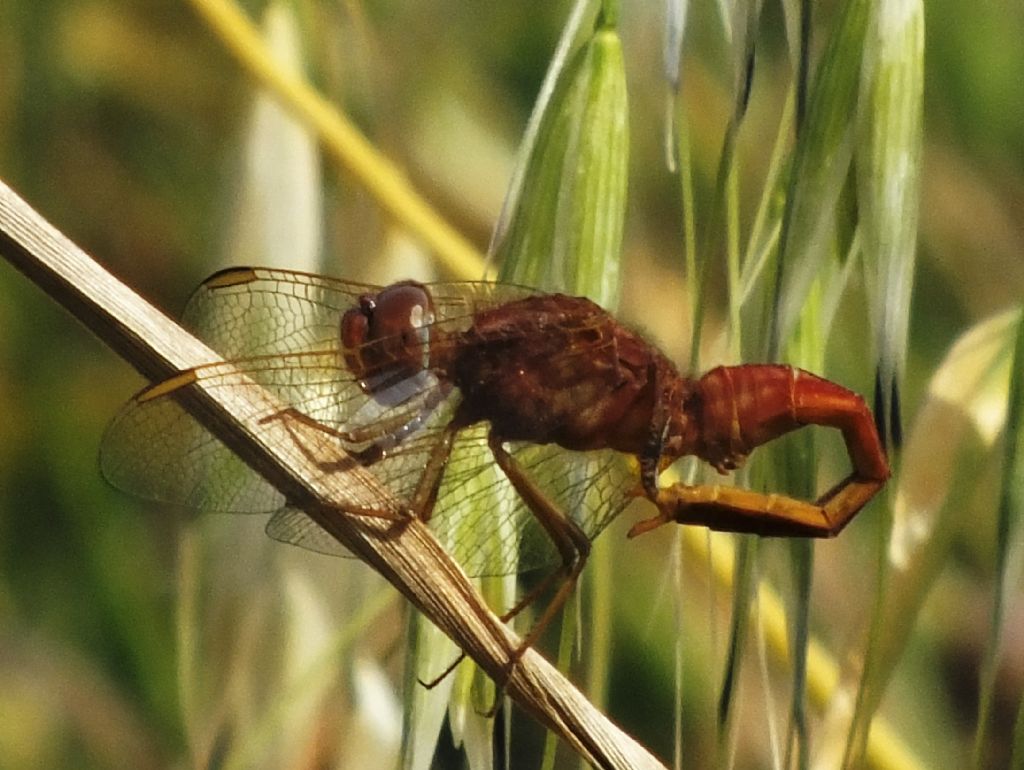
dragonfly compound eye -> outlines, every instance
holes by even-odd
[[[358,378],[372,382],[393,381],[414,375],[430,365],[429,328],[434,319],[433,304],[428,290],[419,283],[403,282],[387,287],[373,297],[361,297],[357,308],[350,309],[342,316],[340,333],[345,363]]]

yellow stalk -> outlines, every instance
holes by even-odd
[[[210,29],[236,58],[241,66],[261,86],[281,100],[281,104],[318,135],[326,151],[335,157],[345,170],[376,199],[382,208],[433,252],[448,269],[457,275],[478,278],[484,275],[484,259],[479,250],[447,221],[416,191],[398,168],[375,148],[349,119],[302,78],[286,71],[273,60],[258,30],[232,0],[188,0]]]
[[[725,591],[731,591],[734,573],[734,551],[729,538],[716,535],[709,541],[704,530],[696,527],[683,527],[683,543],[695,558],[695,563],[710,562],[714,578]],[[868,765],[877,770],[924,770],[924,766],[887,723],[884,719],[876,718],[872,724],[868,747]],[[757,610],[763,622],[767,644],[776,662],[785,664],[789,659],[788,626],[783,603],[779,595],[769,584],[761,582],[757,596]],[[807,676],[808,693],[813,704],[822,710],[829,704],[839,685],[840,677],[839,666],[820,641],[812,637],[808,645]],[[709,549],[709,542],[713,542],[715,547]]]

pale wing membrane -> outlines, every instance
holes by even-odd
[[[224,271],[212,276],[194,294],[186,306],[182,321],[225,358],[232,359],[256,355],[324,349],[338,346],[341,314],[356,306],[361,295],[377,293],[381,287],[299,272],[264,268],[246,268]],[[518,286],[483,282],[450,282],[427,285],[435,304],[436,319],[450,329],[468,326],[475,312],[535,294],[533,290]]]
[[[550,538],[492,459],[486,443],[487,426],[473,426],[453,454],[430,525],[446,548],[470,575],[499,575],[556,565],[560,558]],[[627,458],[610,450],[583,453],[568,451],[556,446],[514,442],[507,447],[535,484],[592,539],[625,507],[636,484],[636,477],[629,467]]]
[[[254,274],[244,270],[228,270],[214,275],[195,292],[186,307],[181,321],[223,357],[236,362],[252,379],[272,389],[279,398],[305,413],[317,412],[323,418],[336,417],[332,405],[344,401],[343,387],[334,383],[339,375],[337,353],[307,356],[301,370],[307,382],[286,392],[272,386],[286,360],[273,355],[336,350],[339,314],[370,287],[350,284],[347,291],[327,289],[299,274],[281,273],[281,282],[266,278],[222,285],[225,277],[241,279]],[[236,512],[270,512],[285,504],[282,495],[176,404],[172,396],[142,401],[145,390],[123,409],[107,430],[101,450],[101,469],[111,484],[139,496],[200,509]],[[196,376],[226,387],[240,387],[241,380],[215,365],[195,369]]]
[[[338,360],[340,314],[357,303],[359,296],[379,288],[290,271],[245,269],[219,272],[196,291],[185,308],[183,322],[223,357],[234,361],[248,377],[271,390],[284,403],[329,426],[340,428],[350,414],[358,413],[369,400]],[[270,512],[285,504],[280,494],[169,397],[143,401],[136,397],[120,412],[106,432],[101,451],[101,469],[112,485],[145,498],[174,503],[198,509],[237,512]],[[465,291],[442,292],[446,318],[456,318],[473,306],[474,286],[468,283]],[[242,380],[215,365],[196,369],[197,377],[216,382],[218,387],[241,387]],[[483,284],[477,294],[488,296]]]
[[[456,441],[429,526],[449,553],[470,576],[501,575],[558,565],[560,558],[550,539],[492,459],[487,443],[487,425],[477,425],[462,431]],[[637,478],[624,456],[610,450],[584,453],[570,452],[557,447],[515,442],[509,449],[545,493],[593,539],[629,502]],[[299,509],[286,508],[276,513],[267,526],[267,533],[275,539],[328,555],[349,554],[336,540]]]
[[[210,432],[198,424],[168,395],[147,400],[145,390],[125,407],[108,429],[101,451],[101,469],[113,485],[144,497],[206,510],[229,512],[271,512],[285,505],[282,496]],[[217,364],[192,370],[197,380],[209,389],[252,387],[254,382],[275,394],[281,401],[328,428],[343,430],[347,415],[359,410],[369,398],[337,363],[337,353],[333,352],[296,354],[238,361],[231,365]],[[388,458],[387,473],[377,472],[393,494],[403,499],[414,486],[419,474],[454,406],[433,390],[412,391],[405,400],[381,411],[381,421],[400,428],[413,423],[422,426]],[[375,441],[388,441],[387,433],[359,442],[341,442],[346,451],[359,452]],[[255,419],[294,419],[287,414],[254,414]]]
[[[211,277],[191,297],[183,313],[182,322],[227,360],[265,355],[336,349],[339,343],[340,319],[343,312],[356,305],[361,294],[372,291],[375,287],[340,282],[329,288],[322,279],[300,273],[255,269],[226,270]],[[225,284],[224,279],[231,276],[250,277],[242,282]]]
[[[264,513],[273,511],[285,504],[284,498],[272,485],[250,469],[239,457],[196,421],[170,397],[140,403],[137,398],[127,404],[106,430],[100,450],[101,471],[107,480],[115,487],[147,499],[180,505],[199,510]]]
[[[445,548],[470,575],[503,575],[557,564],[560,558],[549,537],[494,462],[487,444],[488,425],[482,423],[462,430],[455,441],[429,525]],[[625,456],[613,451],[572,452],[553,445],[544,446],[517,441],[508,448],[526,472],[554,503],[590,537],[596,536],[629,502],[636,483],[636,471]],[[436,446],[437,434],[447,423],[455,404],[449,400],[442,409],[430,414],[429,422],[370,468],[400,499],[407,500],[415,489],[422,470]],[[346,553],[336,541],[301,511],[289,508],[278,513],[268,525],[268,534],[278,540],[330,555]]]
[[[422,473],[458,403],[458,391],[446,390],[433,374],[424,372],[408,380],[388,381],[387,371],[375,373],[384,383],[374,399],[366,395],[343,364],[339,347],[340,318],[364,294],[378,292],[378,287],[292,271],[249,268],[218,273],[197,290],[186,308],[183,321],[233,366],[216,364],[192,370],[208,387],[238,389],[254,382],[274,393],[281,402],[329,428],[359,436],[357,441],[324,433],[363,460],[393,495],[404,502],[413,495]],[[114,485],[141,496],[207,510],[238,512],[277,512],[266,529],[273,538],[332,555],[348,555],[343,547],[300,510],[288,507],[280,494],[167,396],[145,400],[145,391],[128,404],[108,429],[100,456],[103,472]],[[499,575],[558,563],[559,558],[549,538],[495,464],[486,443],[488,425],[476,425],[462,431],[456,439],[429,526],[471,575]],[[575,453],[557,447],[520,443],[508,448],[544,492],[592,538],[627,504],[636,478],[626,458],[610,451]],[[488,283],[461,282],[428,285],[435,304],[434,340],[469,326],[476,312],[537,293],[531,289]]]
[[[101,469],[108,480],[115,486],[143,497],[211,511],[263,513],[273,511],[284,505],[283,496],[250,468],[216,437],[181,408],[171,394],[150,399],[144,390],[125,406],[107,429],[101,448]],[[302,404],[301,410],[319,414],[326,419],[337,400],[336,389],[324,386],[332,381],[336,355],[308,355],[286,357],[273,363],[264,359],[238,362],[238,367],[216,364],[192,370],[196,378],[212,389],[253,387],[253,382],[268,388],[281,398]]]
[[[285,507],[276,512],[268,522],[265,531],[268,536],[280,542],[298,546],[311,551],[331,556],[350,557],[354,555],[337,540],[299,508]]]

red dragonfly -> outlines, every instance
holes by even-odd
[[[592,539],[637,495],[654,502],[659,514],[632,527],[630,537],[671,521],[763,535],[825,537],[836,535],[885,482],[891,472],[869,410],[860,396],[805,371],[781,365],[719,366],[698,379],[685,378],[660,352],[589,300],[478,281],[429,284],[402,282],[383,288],[284,270],[237,268],[216,273],[197,290],[186,308],[183,321],[233,365],[200,366],[192,373],[214,387],[234,387],[242,374],[273,392],[289,408],[265,419],[298,419],[321,429],[373,472],[410,513],[427,521],[451,554],[470,575],[508,574],[555,563],[561,567],[510,611],[513,615],[560,576],[564,581],[538,625],[551,617],[568,595],[585,562]],[[215,511],[274,512],[266,531],[271,537],[327,554],[344,554],[344,548],[167,397],[141,392],[123,410],[108,429],[101,454],[102,471],[115,486],[149,498]],[[853,464],[853,473],[816,503],[718,485],[658,487],[659,473],[680,456],[696,455],[722,472],[738,467],[753,448],[808,423],[839,428]]]

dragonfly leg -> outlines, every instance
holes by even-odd
[[[417,678],[418,683],[426,689],[429,690],[433,689],[453,673],[458,666],[467,656],[466,651],[461,651],[455,659],[437,676],[429,680],[425,680]]]
[[[433,511],[446,466],[451,454],[453,442],[459,428],[453,423],[449,423],[445,428],[433,450],[412,497],[408,504],[412,512],[425,522],[429,522]]]
[[[885,479],[867,479],[853,474],[813,503],[775,494],[765,494],[737,488],[717,485],[695,486],[677,484],[659,491],[655,502],[660,512],[658,516],[638,523],[629,531],[629,537],[635,537],[668,522],[702,525],[714,530],[756,534],[764,536],[828,538],[837,535],[854,516],[877,492],[885,483]]]
[[[287,407],[261,419],[260,423],[268,423],[275,420],[282,420],[284,426],[301,452],[309,459],[315,462],[316,458],[295,430],[293,422],[337,439],[345,441],[345,433],[321,422],[292,407]],[[368,449],[358,452],[347,451],[350,460],[326,464],[325,471],[343,471],[353,463],[367,468],[384,457],[383,453],[375,451],[376,447],[372,444]],[[345,508],[348,512],[360,515],[391,520],[408,520],[414,513],[404,506],[404,512],[396,516],[393,512],[367,508],[351,509]]]
[[[492,434],[489,438],[489,445],[498,465],[556,545],[563,560],[562,566],[548,575],[526,595],[500,617],[503,622],[508,622],[531,604],[559,578],[564,580],[558,592],[510,660],[512,666],[525,649],[529,648],[568,598],[585,563],[590,544],[586,535],[557,508],[523,471],[516,461],[503,447],[500,440]],[[449,424],[438,444],[419,483],[411,505],[424,521],[429,520],[457,428]],[[463,651],[438,675],[429,680],[418,679],[421,686],[431,690],[449,676],[467,655]],[[500,696],[494,706],[486,716],[492,716],[500,703]]]
[[[488,439],[489,446],[496,461],[519,495],[556,546],[562,560],[562,565],[543,580],[501,617],[503,621],[508,621],[532,603],[558,579],[563,580],[555,595],[525,638],[520,648],[513,657],[512,664],[524,650],[533,645],[539,636],[568,599],[585,564],[590,551],[590,541],[584,532],[559,509],[523,470],[514,457],[506,451],[500,438],[492,432]]]
[[[294,421],[314,430],[348,444],[352,441],[351,434],[347,431],[338,429],[323,423],[293,407],[287,407],[261,419],[260,423],[267,423],[277,420],[282,420],[299,447],[302,448],[302,443],[289,426],[288,421]],[[346,449],[347,454],[364,467],[371,466],[385,457],[384,451],[374,443],[362,450]]]

